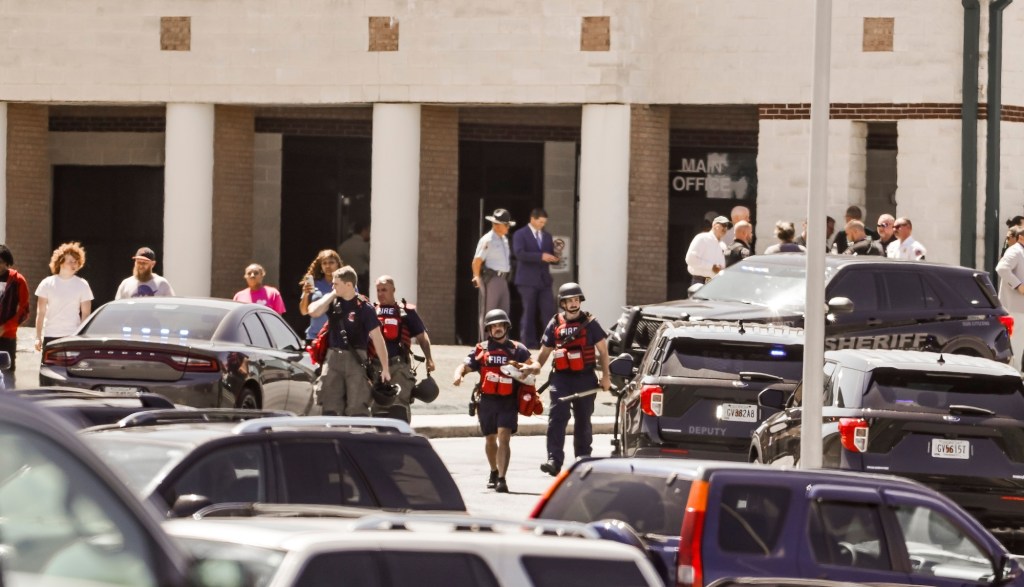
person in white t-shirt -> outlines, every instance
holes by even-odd
[[[70,242],[61,245],[53,251],[49,265],[52,275],[42,280],[35,291],[37,297],[35,350],[39,351],[52,340],[73,334],[91,312],[94,297],[88,282],[75,274],[85,265],[85,249],[77,242]]]

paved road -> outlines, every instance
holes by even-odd
[[[541,436],[515,436],[511,443],[512,457],[507,478],[510,494],[499,494],[485,487],[489,471],[484,451],[484,441],[480,438],[454,438],[432,439],[431,443],[439,454],[456,481],[470,512],[477,515],[519,518],[528,516],[544,491],[550,486],[554,478],[540,471],[539,466],[546,458],[545,438]],[[594,437],[593,456],[609,456],[611,435],[601,434]],[[570,436],[566,442],[567,458],[572,458],[572,441]]]

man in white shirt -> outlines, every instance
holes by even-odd
[[[998,297],[1003,306],[1011,315],[1014,319],[1014,333],[1011,337],[1011,344],[1014,354],[1011,365],[1021,370],[1024,353],[1024,227],[1014,226],[1009,229],[1008,242],[1009,246],[996,266],[996,271],[999,276],[999,284]]]
[[[893,225],[895,230],[896,240],[890,243],[886,251],[886,257],[891,258],[905,260],[925,260],[926,248],[912,237],[912,224],[908,218],[902,217],[897,219]]]
[[[688,271],[692,278],[691,284],[705,283],[725,267],[724,247],[721,240],[731,226],[731,222],[723,216],[718,216],[712,222],[712,226],[710,231],[697,234],[691,242],[685,256]]]

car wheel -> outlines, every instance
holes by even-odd
[[[242,409],[260,409],[259,403],[254,390],[250,387],[246,386],[236,395],[235,408]]]

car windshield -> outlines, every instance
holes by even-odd
[[[679,536],[685,503],[690,490],[691,481],[668,471],[665,475],[647,475],[628,472],[610,472],[590,471],[584,473],[577,472],[565,478],[540,514],[539,518],[588,523],[606,519],[617,519],[629,524],[640,533],[673,536]]]
[[[123,438],[107,438],[100,434],[84,434],[83,438],[89,446],[115,470],[128,486],[141,495],[148,494],[156,482],[163,477],[165,472],[174,467],[188,452],[187,448],[172,444],[148,442],[141,442],[136,439],[130,442]]]
[[[677,339],[672,341],[672,352],[663,363],[660,375],[667,376],[708,378],[719,379],[738,379],[740,372],[754,372],[770,374],[795,382],[802,378],[802,345],[760,344],[707,340],[685,339]]]
[[[738,302],[756,305],[778,310],[793,310],[802,311],[805,304],[805,267],[801,265],[780,265],[747,260],[735,265],[722,272],[692,295],[690,299]],[[826,268],[825,283],[832,277],[833,269]]]
[[[244,568],[249,580],[248,584],[257,587],[269,585],[272,579],[286,556],[286,552],[274,549],[231,543],[187,537],[177,537],[178,542],[197,560],[228,561],[237,563]]]
[[[974,374],[931,373],[920,371],[902,371],[895,369],[876,369],[864,397],[864,408],[870,408],[903,411],[949,413],[951,406],[969,406],[991,411],[1000,416],[1024,420],[1024,383],[1018,376],[989,376]]]
[[[153,340],[167,339],[172,340],[186,339],[197,340],[210,340],[229,309],[180,304],[171,302],[155,304],[148,303],[142,304],[126,301],[112,303],[102,306],[78,334],[96,337],[112,337]]]

